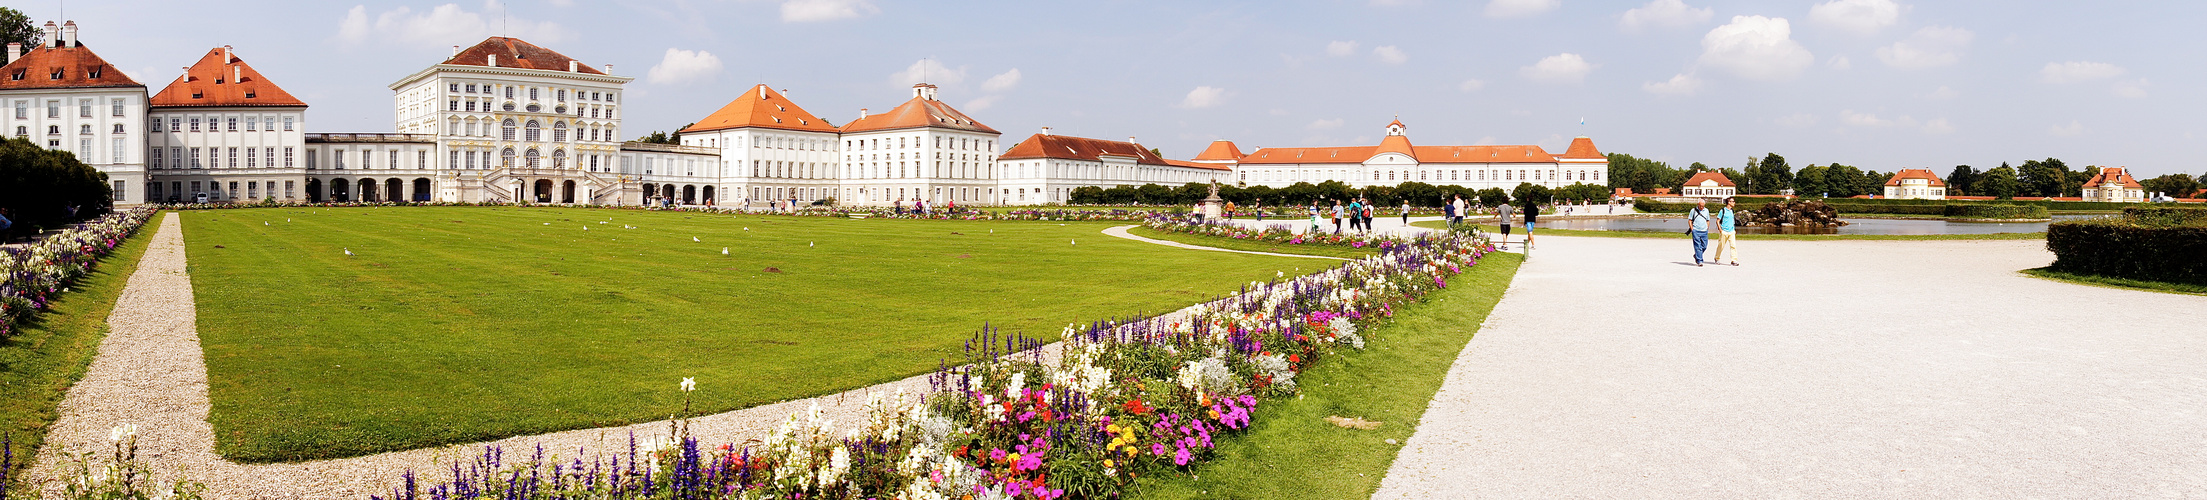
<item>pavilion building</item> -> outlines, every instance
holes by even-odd
[[[1587,137],[1576,137],[1562,155],[1554,155],[1535,145],[1444,146],[1416,146],[1406,137],[1406,126],[1397,120],[1386,125],[1386,135],[1377,146],[1331,147],[1261,148],[1235,158],[1239,150],[1231,142],[1216,141],[1192,162],[1232,166],[1235,181],[1245,185],[1281,188],[1298,183],[1342,182],[1352,187],[1391,186],[1406,182],[1420,182],[1438,185],[1457,185],[1480,189],[1492,187],[1510,189],[1523,182],[1555,188],[1577,183],[1604,184],[1608,161]]]
[[[146,87],[94,53],[77,39],[78,27],[72,20],[60,25],[50,21],[43,26],[35,47],[24,53],[20,43],[8,43],[5,67],[0,65],[0,100],[10,109],[0,129],[52,150],[71,151],[81,162],[108,176],[115,205],[132,205],[146,202],[146,170],[144,125],[148,123]]]
[[[1005,193],[1001,205],[1031,205],[1067,202],[1074,188],[1091,186],[1105,188],[1151,184],[1170,186],[1228,180],[1232,169],[1222,163],[1167,160],[1137,143],[1132,136],[1123,142],[1052,134],[1050,127],[1043,127],[1040,132],[1009,148],[1001,158],[1003,173],[1001,186]]]
[[[1736,184],[1721,172],[1711,171],[1696,172],[1683,183],[1680,196],[1718,199],[1736,196],[1737,192]]]
[[[1946,185],[1935,173],[1927,169],[1902,169],[1890,177],[1884,184],[1883,197],[1889,199],[1909,199],[1942,200],[1946,199]]]
[[[2095,175],[2083,185],[2081,193],[2083,201],[2112,202],[2139,202],[2148,201],[2144,186],[2140,183],[2123,167],[2101,167]]]

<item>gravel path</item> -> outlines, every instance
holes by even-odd
[[[1276,253],[1238,250],[1201,246],[1163,240],[1148,238],[1131,234],[1128,230],[1139,226],[1127,225],[1108,228],[1102,232],[1107,235],[1137,241],[1179,248],[1197,250],[1250,254],[1283,257],[1340,260],[1350,260],[1344,258],[1324,256]]]
[[[1744,267],[1693,267],[1685,240],[1548,237],[1455,364],[1376,495],[1380,498],[1483,497],[1611,498],[1980,497],[2006,498],[2207,497],[2207,334],[2207,298],[2088,287],[2024,277],[2014,271],[2050,263],[2043,241],[1744,241]]]

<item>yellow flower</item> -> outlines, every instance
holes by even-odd
[[[1102,464],[1107,468],[1114,468],[1114,462],[1109,459],[1105,459]]]

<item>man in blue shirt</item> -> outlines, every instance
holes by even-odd
[[[1736,202],[1734,198],[1726,198],[1724,207],[1718,213],[1716,217],[1719,223],[1720,234],[1715,252],[1711,262],[1723,261],[1730,255],[1730,265],[1738,267],[1736,242],[1735,213]]]
[[[1692,237],[1694,252],[1693,258],[1697,267],[1703,266],[1704,262],[1703,256],[1708,244],[1708,224],[1711,219],[1710,214],[1707,209],[1705,199],[1697,199],[1697,206],[1689,211],[1687,215],[1690,226],[1689,232]]]

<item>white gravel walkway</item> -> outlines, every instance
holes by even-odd
[[[2207,334],[2207,298],[2079,286],[2030,278],[2015,272],[2051,262],[2043,241],[1746,241],[1744,267],[1693,267],[1685,240],[1547,237],[1452,370],[1378,492],[1377,498],[1826,498],[1830,497],[2013,498],[2207,497]]]
[[[1164,240],[1153,239],[1131,234],[1128,230],[1139,226],[1131,225],[1110,227],[1102,231],[1107,235],[1130,240],[1186,249],[1250,254],[1283,257],[1340,260],[1350,260],[1344,258],[1324,256],[1277,253],[1237,250],[1194,245]]]

